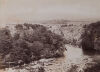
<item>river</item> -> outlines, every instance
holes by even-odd
[[[80,48],[70,45],[66,45],[67,51],[65,51],[64,55],[65,53],[65,57],[58,58],[51,62],[51,65],[49,65],[45,67],[46,71],[47,72],[84,72],[84,68],[85,69],[88,67],[90,67],[94,65],[95,64],[97,63],[93,61],[95,60],[94,59],[98,60],[99,61],[100,60],[100,56],[98,55],[88,55],[84,54],[83,50]]]

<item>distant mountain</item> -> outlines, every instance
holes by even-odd
[[[91,23],[91,22],[95,22],[96,20],[66,20],[66,19],[54,19],[54,20],[45,20],[45,21],[40,21],[40,23],[43,23],[43,24],[67,24],[71,22],[82,23],[83,22],[83,23]],[[97,20],[97,21],[99,21]]]
[[[56,19],[54,20],[48,20],[41,22],[44,24],[49,24],[47,23],[52,24],[68,24],[66,23],[71,21],[70,20],[66,20],[62,19],[58,20],[60,19]]]

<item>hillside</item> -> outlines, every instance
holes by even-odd
[[[87,52],[84,52],[81,45],[82,39],[83,39],[82,34],[84,34],[86,27],[87,27],[92,24],[85,22],[69,22],[66,24],[44,24],[42,23],[37,25],[42,25],[44,26],[53,33],[59,35],[63,38],[65,39],[65,48],[63,52],[65,56],[56,58],[55,57],[51,58],[53,57],[46,59],[47,58],[42,58],[38,60],[28,63],[30,64],[25,64],[18,67],[17,66],[13,68],[8,68],[7,67],[6,72],[10,71],[15,72],[13,71],[17,72],[17,71],[21,72],[25,71],[23,72],[31,72],[29,71],[38,72],[57,72],[55,71],[60,72],[95,72],[96,69],[96,72],[99,72],[100,60],[100,55],[95,53],[91,51]],[[8,24],[10,25],[6,25],[9,26],[9,30],[10,30],[12,35],[13,35],[17,32],[16,31],[13,27],[17,25],[15,24],[16,25],[12,25]],[[39,44],[41,45],[40,42]],[[48,53],[47,51],[47,53],[46,56]],[[21,32],[20,30],[19,32]],[[61,53],[60,51],[59,53]],[[29,34],[29,31],[28,32]]]

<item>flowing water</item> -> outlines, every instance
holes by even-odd
[[[99,57],[100,59],[100,56],[94,55],[85,55],[82,50],[83,49],[74,46],[68,45],[66,45],[67,51],[65,51],[65,57],[62,57],[54,60],[51,65],[46,66],[45,70],[46,68],[46,72],[84,72],[84,68],[85,69],[88,67],[90,67],[96,63],[92,61],[95,59],[97,59],[100,60]]]

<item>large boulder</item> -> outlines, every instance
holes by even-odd
[[[86,25],[84,26],[85,30],[83,34],[82,35],[82,46],[83,50],[93,50],[100,51],[100,22],[95,22],[97,23],[92,23],[88,25]]]

